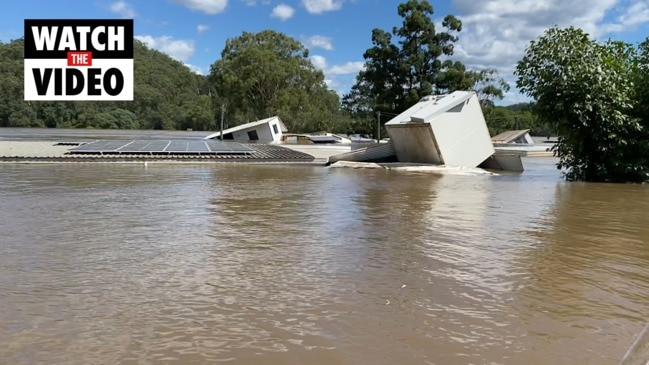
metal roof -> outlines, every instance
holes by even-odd
[[[426,123],[447,112],[460,105],[475,96],[475,92],[465,91],[456,91],[446,95],[430,95],[421,99],[420,101],[408,109],[386,123],[386,125],[396,125],[408,123]]]
[[[527,129],[523,130],[512,130],[501,133],[491,138],[492,142],[497,143],[510,143],[515,140],[523,136],[528,133],[529,133],[530,129]]]

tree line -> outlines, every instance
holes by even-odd
[[[226,126],[232,126],[278,114],[292,132],[328,131],[376,136],[389,117],[400,113],[426,95],[447,93],[457,90],[473,90],[478,94],[491,135],[512,129],[531,129],[532,134],[560,136],[554,150],[559,159],[558,166],[569,180],[617,182],[649,182],[649,38],[637,46],[614,40],[602,42],[591,39],[584,31],[572,27],[548,29],[541,37],[530,42],[516,68],[516,87],[534,102],[505,107],[494,105],[510,88],[495,70],[472,70],[452,58],[462,27],[462,21],[451,14],[444,17],[439,30],[432,20],[434,9],[428,0],[407,0],[396,7],[402,23],[389,31],[374,28],[371,33],[372,46],[363,53],[365,68],[357,74],[352,90],[340,97],[326,85],[323,72],[314,66],[304,45],[285,34],[270,30],[243,34],[227,41],[219,59],[211,65],[209,76],[197,75],[181,63],[136,41],[134,62],[135,80],[133,102],[23,102],[23,39],[0,44],[0,127],[17,127],[169,129],[218,130],[220,115],[224,115]],[[377,128],[377,118],[380,113],[386,115]]]
[[[212,64],[208,76],[198,75],[182,64],[136,40],[134,46],[134,100],[130,102],[52,102],[23,100],[23,39],[0,44],[0,127],[19,127],[217,130],[220,126],[221,108],[228,127],[278,114],[292,132],[310,132],[324,130],[341,133],[358,133],[376,136],[376,112],[381,111],[387,115],[399,113],[424,95],[469,89],[478,92],[486,106],[492,106],[495,99],[502,98],[509,86],[492,70],[469,70],[461,63],[450,59],[462,25],[461,20],[450,14],[443,21],[444,31],[438,31],[432,21],[433,7],[428,1],[410,0],[396,7],[404,23],[390,32],[374,28],[371,35],[373,46],[364,53],[366,68],[358,74],[356,83],[349,93],[341,97],[326,85],[323,72],[315,68],[309,57],[309,50],[300,42],[282,33],[270,30],[253,33],[246,32],[227,41],[219,59]],[[492,129],[497,132],[518,118],[525,121],[525,126],[533,122],[528,117],[503,110],[496,110]]]
[[[163,53],[149,49],[143,43],[134,40],[134,98],[133,102],[65,101],[23,101],[23,40],[19,39],[5,44],[0,44],[0,96],[0,126],[7,127],[91,128],[118,129],[214,129],[214,115],[209,94],[209,86],[205,78],[192,72],[180,62],[175,61]]]

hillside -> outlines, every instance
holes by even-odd
[[[149,48],[140,41],[134,40],[134,100],[130,102],[92,102],[88,101],[66,102],[23,101],[23,40],[19,39],[8,43],[0,43],[0,123],[0,127],[38,127],[126,129],[174,129],[215,130],[214,113],[205,76],[194,73],[181,63],[158,51]]]

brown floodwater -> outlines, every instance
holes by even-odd
[[[616,364],[649,319],[649,190],[646,186],[564,183],[549,158],[525,159],[527,171],[520,175],[486,176],[436,176],[423,173],[293,166],[154,164],[0,164],[0,364],[200,364],[224,362],[246,364]]]

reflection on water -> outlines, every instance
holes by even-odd
[[[527,171],[521,175],[487,176],[436,176],[380,170],[327,169],[315,167],[228,165],[5,165],[0,167],[0,309],[0,361],[12,364],[210,363],[223,361],[241,364],[394,364],[616,364],[649,317],[649,215],[649,190],[642,186],[563,183],[549,158],[526,160]]]

